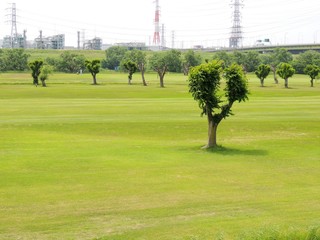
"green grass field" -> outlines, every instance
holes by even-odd
[[[218,128],[218,141],[221,147],[212,152],[201,149],[207,139],[207,125],[205,117],[201,118],[199,108],[188,92],[185,76],[169,73],[165,78],[166,88],[161,89],[155,74],[147,74],[148,87],[142,87],[139,75],[134,75],[133,85],[128,86],[125,74],[106,72],[98,75],[98,86],[91,86],[91,75],[55,74],[47,81],[48,88],[33,87],[30,73],[0,73],[0,239],[155,239],[240,239],[248,239],[262,231],[297,232],[295,236],[304,235],[311,227],[320,227],[320,82],[310,89],[308,77],[297,75],[289,81],[290,89],[285,89],[282,80],[280,85],[273,84],[271,78],[267,79],[264,88],[259,87],[259,82],[253,75],[249,75],[250,101],[234,105],[233,111],[235,115],[223,121]]]
[[[59,58],[63,52],[68,51],[72,53],[80,55],[84,55],[87,59],[91,60],[96,59],[105,59],[106,55],[105,51],[101,50],[67,50],[61,49],[63,50],[51,49],[46,49],[42,50],[38,49],[26,49],[26,53],[30,55],[29,61],[33,61],[38,59],[42,59],[44,60],[49,57],[52,58]]]

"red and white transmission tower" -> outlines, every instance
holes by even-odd
[[[160,45],[160,9],[159,0],[155,0],[156,5],[155,16],[154,24],[155,26],[155,30],[153,40],[153,44],[156,45]]]

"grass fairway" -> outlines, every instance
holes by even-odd
[[[190,239],[236,239],[243,234],[269,228],[285,231],[292,228],[301,231],[320,224],[320,107],[320,82],[310,89],[307,76],[296,76],[289,80],[290,89],[284,89],[283,84],[275,86],[269,78],[264,88],[259,87],[259,81],[251,75],[249,82],[251,95],[248,102],[234,105],[234,115],[221,123],[218,130],[218,142],[223,146],[215,151],[202,150],[201,146],[206,144],[207,119],[200,117],[200,110],[188,92],[186,78],[180,75],[168,74],[165,79],[166,88],[161,89],[154,74],[148,74],[149,87],[141,86],[138,75],[134,76],[135,85],[127,86],[125,74],[105,73],[98,75],[99,86],[92,86],[90,75],[54,74],[50,79],[46,88],[32,86],[30,74],[2,74],[0,81],[0,239]]]

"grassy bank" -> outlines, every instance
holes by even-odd
[[[218,130],[218,140],[222,147],[213,152],[200,149],[206,142],[207,123],[205,118],[201,118],[197,104],[187,92],[186,77],[174,74],[165,77],[166,88],[161,89],[155,74],[147,74],[148,87],[142,87],[138,75],[134,76],[134,85],[128,87],[125,74],[106,72],[98,75],[99,86],[91,86],[91,75],[54,74],[48,82],[48,88],[34,87],[29,73],[22,74],[2,73],[0,77],[0,239],[212,239],[233,239],[261,229],[276,229],[281,232],[291,229],[306,229],[320,225],[319,177],[320,167],[319,155],[320,119],[319,109],[320,87],[319,82],[311,89],[306,76],[295,76],[289,83],[290,89],[284,89],[283,85],[275,85],[269,78],[264,88],[259,87],[259,80],[249,75],[250,101],[233,106],[235,115],[222,122]]]

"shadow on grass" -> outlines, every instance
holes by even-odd
[[[256,156],[263,156],[268,155],[268,151],[259,149],[240,149],[230,148],[222,146],[217,146],[217,147],[206,149],[201,149],[206,152],[211,153],[225,155],[239,155]]]

